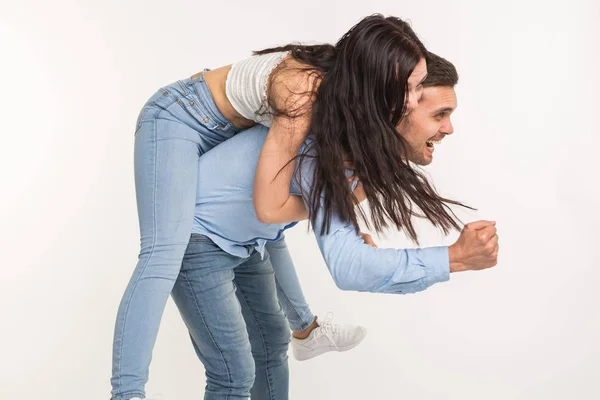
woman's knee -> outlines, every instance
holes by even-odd
[[[151,246],[146,246],[140,251],[137,269],[139,269],[144,278],[157,278],[175,281],[181,269],[182,262],[187,248],[187,244],[179,243],[164,243],[160,244],[155,244]]]

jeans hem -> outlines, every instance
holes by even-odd
[[[138,397],[142,399],[145,399],[145,394],[142,392],[128,392],[115,396],[111,397],[111,400],[129,400],[133,398]]]
[[[305,330],[312,325],[315,321],[315,317],[311,312],[309,315],[310,318],[304,319],[302,320],[301,324],[297,325],[296,323],[291,321],[288,318],[288,322],[292,331],[295,332],[300,332]]]

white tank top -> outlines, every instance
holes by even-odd
[[[226,80],[226,95],[231,104],[236,111],[245,118],[266,126],[270,126],[272,119],[272,109],[268,106],[267,97],[267,83],[271,73],[290,52],[277,52],[257,56],[253,56],[233,64]]]

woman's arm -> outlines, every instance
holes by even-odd
[[[292,161],[306,137],[310,128],[312,103],[314,99],[315,81],[315,74],[296,70],[278,72],[268,91],[277,110],[283,110],[286,115],[276,115],[273,120],[259,158],[254,181],[253,196],[255,211],[259,220],[264,223],[282,223],[296,220],[299,201],[290,194],[290,187],[296,163]]]

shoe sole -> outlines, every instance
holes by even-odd
[[[321,348],[316,350],[312,350],[305,353],[302,357],[298,357],[293,351],[294,358],[299,361],[305,361],[316,357],[322,354],[333,351],[338,352],[344,352],[352,349],[356,347],[363,341],[366,336],[366,331],[361,339],[347,346],[339,348],[333,347]]]

